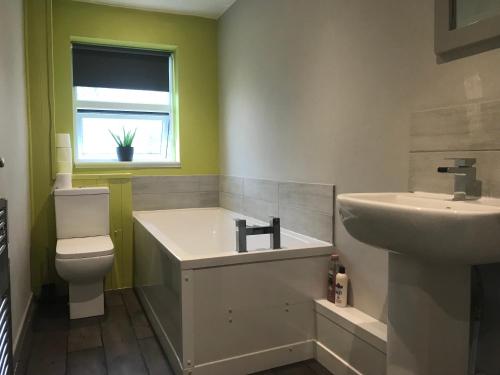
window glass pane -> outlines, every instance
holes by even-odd
[[[136,129],[136,135],[133,143],[134,151],[134,160],[138,161],[143,160],[165,160],[167,153],[167,143],[169,136],[170,127],[168,114],[142,114],[99,112],[79,112],[77,121],[79,122],[78,147],[79,159],[86,160],[116,160],[116,144],[110,133],[110,131],[121,137],[123,136],[123,130],[128,131]]]
[[[168,92],[157,91],[135,90],[121,89],[105,88],[83,87],[76,87],[76,97],[77,101],[93,101],[98,102],[119,103],[142,104],[151,104],[166,105],[170,104],[170,93]]]

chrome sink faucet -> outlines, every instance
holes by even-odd
[[[238,253],[247,252],[247,236],[252,235],[270,234],[270,249],[279,249],[281,246],[280,219],[276,217],[272,217],[270,220],[269,226],[246,226],[246,220],[242,219],[235,219],[236,227],[236,249]]]
[[[476,159],[472,158],[447,158],[446,160],[454,160],[454,167],[438,167],[438,173],[451,173],[455,175],[454,186],[454,195],[453,200],[462,201],[469,199],[478,199],[481,195],[481,181],[476,179],[476,169],[474,166],[476,163]]]

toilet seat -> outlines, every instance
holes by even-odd
[[[60,239],[57,241],[56,250],[56,257],[60,259],[77,259],[97,257],[109,255],[112,255],[114,251],[114,246],[109,235],[104,236],[99,236],[78,238]]]

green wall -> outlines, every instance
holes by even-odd
[[[52,159],[53,109],[53,98],[50,81],[51,59],[50,43],[51,37],[51,9],[49,0],[25,0],[25,36],[29,131],[30,163],[31,219],[32,234],[31,239],[31,271],[33,291],[38,294],[41,284],[54,280],[53,276],[55,272],[54,263],[55,234],[54,207],[51,193],[53,184],[51,171]]]
[[[173,175],[218,174],[218,98],[217,75],[217,24],[215,20],[91,4],[65,0],[25,0],[26,49],[29,103],[32,216],[32,280],[34,292],[38,293],[41,285],[51,283],[62,285],[54,270],[54,256],[56,240],[52,186],[55,173],[54,162],[54,132],[65,132],[73,134],[73,112],[70,44],[72,40],[82,40],[113,43],[121,45],[169,48],[175,51],[175,65],[177,118],[180,137],[180,149],[181,167],[176,168],[104,169],[74,168],[74,186],[108,185],[110,189],[111,209],[110,220],[113,239],[116,249],[116,259],[113,271],[106,281],[106,288],[118,288],[132,286],[132,242],[131,189],[130,176],[135,175]]]
[[[56,104],[55,115],[56,128],[58,132],[73,132],[71,57],[70,43],[73,38],[107,41],[134,46],[169,46],[175,48],[175,56],[177,76],[178,114],[180,135],[181,169],[142,169],[133,171],[138,174],[206,174],[218,172],[218,99],[217,76],[217,21],[195,17],[183,16],[98,5],[65,0],[53,0],[54,21],[54,66],[55,100]],[[90,173],[87,168],[83,173]],[[102,173],[102,170],[92,172]]]

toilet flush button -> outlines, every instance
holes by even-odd
[[[3,168],[5,165],[5,159],[2,157],[0,157],[0,168]]]

